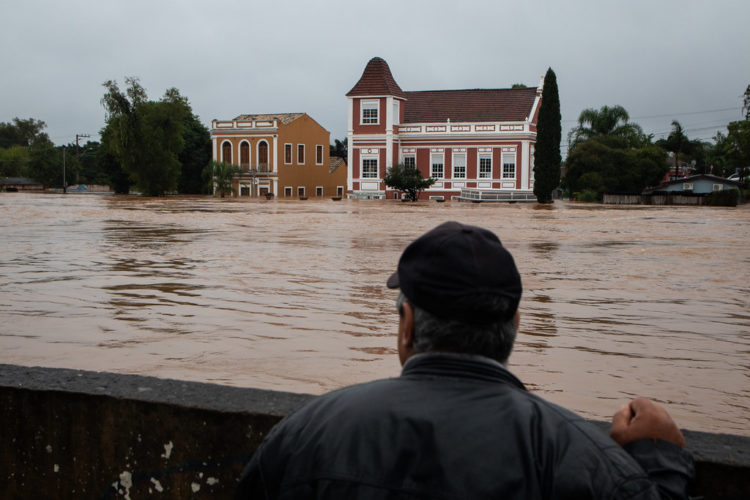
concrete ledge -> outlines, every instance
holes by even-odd
[[[259,443],[278,420],[313,397],[309,395],[239,388],[138,376],[61,369],[33,368],[0,364],[0,469],[3,474],[0,498],[47,498],[70,497],[95,498],[141,498],[151,494],[161,498],[231,498],[241,470]],[[750,498],[750,437],[685,431],[688,447],[696,457],[697,481],[692,489],[694,495],[706,498],[731,499]],[[606,431],[609,424],[593,422]]]

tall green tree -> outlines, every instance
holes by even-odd
[[[30,159],[28,167],[28,176],[36,180],[41,183],[46,187],[59,186],[63,187],[63,152],[62,148],[55,148],[54,144],[47,138],[45,133],[45,137],[36,138],[29,148],[29,153]]]
[[[750,176],[750,120],[743,120],[741,121],[731,122],[728,126],[727,142],[728,158],[730,164],[740,175],[740,179],[743,180]]]
[[[571,152],[578,144],[594,137],[611,136],[624,139],[633,147],[644,147],[648,141],[640,126],[629,121],[629,114],[622,106],[616,105],[611,107],[605,105],[598,110],[591,108],[584,109],[580,114],[578,120],[578,126],[572,129],[568,137]]]
[[[122,92],[115,81],[110,80],[103,84],[107,91],[102,99],[102,103],[107,112],[108,146],[111,152],[141,191],[148,196],[158,196],[176,190],[181,167],[178,155],[182,152],[185,142],[182,135],[187,118],[192,114],[186,99],[174,88],[168,89],[161,101],[149,101],[145,92],[137,78],[126,78],[127,90]]]
[[[53,165],[56,160],[57,152],[44,129],[46,128],[45,122],[33,118],[23,119],[16,117],[9,123],[0,123],[0,175],[8,176],[32,177],[48,186],[62,184],[62,173],[56,183],[52,173]]]
[[[232,183],[235,175],[241,173],[241,168],[237,165],[230,164],[225,162],[210,161],[208,165],[204,168],[203,175],[215,193],[224,198],[226,194],[231,194],[235,193]]]
[[[706,172],[706,165],[707,149],[705,144],[699,140],[690,140],[679,122],[675,120],[672,123],[672,129],[667,138],[656,141],[656,145],[674,154],[675,163],[674,174],[676,178],[679,174],[679,167],[681,163],[693,163],[697,170],[701,172]]]
[[[41,139],[45,139],[49,141],[48,135],[43,131],[46,127],[46,123],[40,120],[36,120],[32,118],[22,119],[15,117],[11,123],[0,123],[0,148],[7,148],[16,145],[30,147],[35,140]]]
[[[348,154],[348,138],[342,139],[344,140],[334,139],[334,144],[331,144],[329,150],[330,156],[334,156],[339,157],[346,159]]]
[[[29,160],[29,147],[18,145],[13,145],[6,148],[0,148],[0,177],[27,177]]]
[[[654,145],[638,148],[630,147],[625,139],[609,136],[595,137],[580,143],[569,155],[566,162],[567,171],[565,181],[566,187],[573,193],[587,191],[594,191],[600,200],[603,194],[627,194],[640,193],[647,187],[657,185],[669,168],[666,162],[666,154],[663,149]]]
[[[675,157],[675,177],[679,176],[679,158],[681,153],[689,141],[688,137],[684,133],[682,126],[677,120],[672,120],[672,130],[667,138],[666,142],[667,150],[673,152]]]
[[[552,203],[552,190],[558,187],[560,179],[561,155],[560,151],[561,131],[561,119],[559,93],[555,73],[550,67],[545,75],[537,128],[537,138],[535,147],[534,168],[534,193],[540,203]]]
[[[718,176],[725,177],[731,175],[730,167],[727,160],[728,144],[727,139],[725,134],[718,132],[713,139],[713,144],[710,144],[706,149],[706,162],[709,166],[709,171],[707,172]]]
[[[128,194],[131,188],[132,182],[128,174],[123,168],[121,163],[113,152],[115,148],[111,145],[113,132],[113,128],[106,127],[100,132],[101,140],[101,144],[96,153],[96,162],[98,170],[104,174],[108,180],[107,182],[116,194]]]
[[[184,147],[178,158],[181,164],[181,170],[178,185],[178,192],[185,194],[203,194],[208,192],[202,171],[211,158],[211,145],[210,132],[200,121],[196,115],[190,114],[186,120],[183,135]]]
[[[424,178],[417,167],[398,164],[389,168],[384,178],[385,185],[392,188],[406,193],[406,199],[417,202],[420,192],[434,184],[436,180],[433,178]]]

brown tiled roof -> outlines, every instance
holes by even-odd
[[[404,97],[404,93],[393,77],[386,61],[376,56],[369,61],[358,83],[345,95],[350,96],[389,96]]]
[[[304,115],[304,113],[282,113],[278,114],[246,114],[240,115],[234,119],[239,120],[248,121],[252,120],[259,121],[272,121],[276,119],[283,124],[286,125],[290,123],[300,117]]]
[[[341,166],[346,164],[344,159],[340,157],[332,156],[330,156],[329,161],[329,173],[332,173]]]
[[[406,92],[405,96],[407,100],[404,106],[404,123],[444,122],[449,119],[453,122],[517,121],[522,121],[529,117],[536,95],[537,89],[532,87],[515,89],[482,89],[460,90],[425,91]]]

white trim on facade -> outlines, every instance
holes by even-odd
[[[347,142],[348,146],[347,157],[347,191],[353,191],[353,165],[354,143],[354,139],[353,124],[354,120],[353,113],[354,106],[352,98],[347,98]]]
[[[386,146],[386,157],[385,166],[388,170],[393,164],[393,152],[394,130],[393,101],[394,101],[393,97],[388,97],[386,100],[386,120],[385,124]]]
[[[279,158],[277,146],[278,148],[278,136],[274,134],[273,139],[273,154],[269,153],[270,157],[271,155],[273,159],[273,165],[272,170],[274,173],[278,173],[278,156]],[[274,193],[276,193],[275,188],[274,186]]]

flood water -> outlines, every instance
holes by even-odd
[[[556,202],[552,207],[529,204],[408,203],[363,200],[255,201],[201,197],[147,198],[114,196],[1,193],[0,204],[0,363],[106,371],[316,394],[353,383],[397,375],[395,292],[383,286],[404,247],[415,237],[447,219],[482,225],[496,232],[515,257],[524,282],[522,324],[509,368],[532,390],[587,417],[608,419],[622,403],[639,394],[664,403],[681,427],[750,436],[750,204],[736,208],[678,207],[619,207]]]

